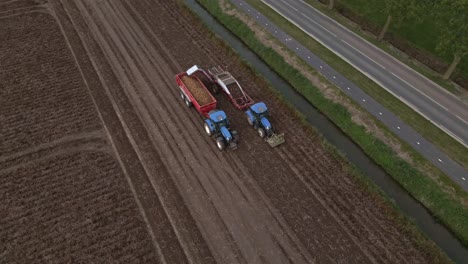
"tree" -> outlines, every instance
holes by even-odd
[[[378,38],[379,41],[383,39],[392,21],[398,26],[405,20],[409,17],[415,15],[418,8],[418,0],[385,0],[385,5],[384,12],[387,16],[386,22],[379,35]]]
[[[434,6],[438,17],[440,31],[437,49],[443,53],[453,56],[453,59],[451,64],[443,76],[443,78],[448,80],[463,57],[468,54],[468,1],[464,0],[438,0]]]

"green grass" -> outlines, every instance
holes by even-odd
[[[279,26],[286,32],[306,47],[312,51],[332,67],[353,82],[382,105],[402,119],[405,123],[409,124],[419,133],[443,151],[450,157],[468,169],[468,155],[466,155],[466,148],[462,145],[416,112],[398,99],[393,96],[353,67],[316,41],[281,16],[259,1],[248,0],[246,1],[269,18],[274,23]]]
[[[388,146],[371,134],[367,133],[363,127],[358,125],[351,120],[351,115],[344,106],[332,102],[324,97],[318,88],[314,87],[301,73],[285,62],[283,58],[270,48],[265,47],[248,27],[235,17],[226,15],[220,10],[217,0],[197,0],[208,9],[207,10],[236,35],[283,78],[287,81],[316,107],[329,118],[359,145],[372,159],[389,173],[396,180],[417,199],[428,208],[439,221],[444,224],[461,240],[464,245],[468,245],[468,210],[449,194],[445,192],[432,180],[403,160]]]
[[[370,34],[364,31],[349,20],[338,13],[334,10],[330,10],[322,4],[315,0],[304,0],[309,4],[347,28],[376,46],[393,56],[413,69],[439,85],[443,88],[452,93],[458,96],[462,93],[463,89],[455,85],[452,81],[443,79],[441,74],[436,72],[423,64],[410,57],[406,54],[394,48],[390,43],[383,41],[378,41],[376,36]]]
[[[449,65],[452,61],[453,58],[451,54],[443,54],[436,50],[438,35],[441,30],[440,25],[444,23],[443,21],[436,21],[434,16],[434,12],[423,12],[422,16],[419,20],[414,17],[403,23],[399,26],[392,24],[389,29],[390,32],[410,42],[413,46],[426,51],[441,59],[443,61]],[[385,24],[386,14],[382,11],[384,8],[385,2],[381,0],[340,0],[336,2],[351,10],[355,13],[360,15],[369,22],[381,27]],[[465,56],[457,67],[457,71],[462,74],[463,78],[468,78],[468,56]],[[308,0],[310,4],[313,0]]]

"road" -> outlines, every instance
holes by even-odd
[[[322,146],[320,139],[311,137],[282,102],[268,99],[269,90],[253,82],[253,75],[209,38],[208,31],[202,33],[176,1],[162,1],[146,0],[134,1],[54,0],[54,7],[86,83],[98,82],[101,86],[89,85],[98,109],[109,107],[115,111],[113,115],[101,114],[121,162],[136,162],[136,164],[123,165],[141,208],[161,263],[310,263],[315,262],[378,263],[428,263],[424,257],[387,217],[387,211],[375,206],[375,199],[362,190]],[[203,130],[203,118],[192,108],[187,108],[180,99],[174,76],[196,63],[204,68],[209,65],[225,65],[233,75],[242,80],[252,97],[268,100],[268,106],[276,111],[273,121],[278,130],[287,134],[288,143],[274,149],[263,142],[245,120],[245,113],[234,108],[222,93],[217,98],[219,108],[224,110],[241,137],[239,148],[235,151],[218,152],[213,140]],[[128,141],[132,145],[127,149],[121,146]],[[135,167],[143,170],[134,175]]]
[[[426,78],[375,46],[342,26],[301,0],[262,0],[268,5],[322,44],[398,98],[464,145],[468,147],[468,109],[467,105],[430,80]]]
[[[275,25],[268,19],[243,0],[232,0],[232,3],[256,20],[261,25],[281,42],[292,50],[307,63],[340,89],[356,102],[385,124],[389,129],[415,149],[458,184],[465,190],[468,190],[468,171],[450,158],[430,142],[424,138],[407,124],[364,92],[360,88],[328,65],[317,56],[303,46],[298,42]],[[285,13],[291,16],[291,20],[294,24],[294,19],[298,19],[298,15],[290,12],[296,12],[296,9],[304,12],[307,8],[304,3],[295,1],[294,3],[304,5],[300,7],[296,7],[284,1],[273,1],[267,0],[263,2],[268,4],[279,12],[280,8]],[[465,123],[459,120],[457,123],[460,129],[460,136],[466,138],[468,129]],[[333,33],[321,25],[313,29],[320,32],[320,36]],[[433,103],[428,97],[419,95],[414,97],[422,102]],[[440,107],[439,104],[434,104],[434,108]],[[406,92],[411,93],[411,89],[407,88]],[[463,108],[461,104],[457,109]]]

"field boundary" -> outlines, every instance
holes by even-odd
[[[468,216],[468,210],[452,197],[440,189],[438,185],[402,159],[388,146],[371,134],[367,133],[364,128],[356,124],[351,120],[349,112],[342,106],[332,102],[324,97],[321,92],[308,81],[301,73],[284,61],[282,57],[270,48],[265,47],[255,36],[251,29],[238,19],[225,14],[216,2],[208,0],[196,0],[203,6],[219,21],[237,36],[276,72],[329,118],[345,133],[349,136],[378,164],[386,171],[414,197],[430,210],[439,221],[449,228],[464,245],[468,245],[468,226],[465,220]]]

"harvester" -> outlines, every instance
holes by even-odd
[[[248,123],[256,129],[259,136],[264,139],[268,142],[270,146],[275,147],[285,142],[284,133],[277,134],[273,128],[268,118],[270,114],[267,107],[265,103],[261,102],[254,104],[250,106],[246,112]]]
[[[227,145],[232,149],[236,149],[239,138],[236,130],[230,130],[230,123],[226,116],[225,112],[221,110],[214,110],[208,113],[208,117],[205,121],[204,126],[205,132],[210,136],[214,136],[216,139],[216,145],[220,151],[224,150]]]
[[[208,69],[209,76],[211,76],[211,80],[215,85],[219,86],[224,93],[228,98],[235,108],[241,110],[245,109],[254,103],[251,97],[247,94],[239,83],[229,72],[225,70],[220,66],[216,66]]]

